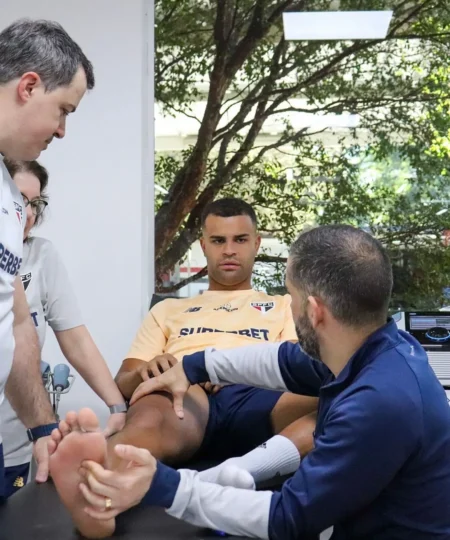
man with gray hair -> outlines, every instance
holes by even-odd
[[[22,257],[23,230],[26,220],[24,201],[3,164],[3,157],[26,161],[35,160],[54,138],[64,138],[67,116],[75,111],[86,90],[94,87],[93,67],[80,48],[59,24],[49,21],[24,19],[13,23],[0,33],[0,282],[0,404],[6,395],[22,421],[28,428],[28,437],[35,443],[34,454],[38,464],[37,481],[46,481],[48,474],[47,439],[55,425],[55,417],[42,382],[40,371],[40,355],[36,332],[30,314],[19,273]],[[3,451],[0,437],[0,501],[3,495]]]

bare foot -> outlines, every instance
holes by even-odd
[[[99,429],[98,420],[94,412],[89,409],[82,409],[78,414],[71,412],[67,414],[66,419],[60,423],[59,430],[54,430],[49,446],[50,458],[50,471],[59,495],[71,515],[76,527],[83,536],[90,539],[105,538],[111,536],[115,529],[115,520],[105,521],[99,521],[92,518],[83,510],[88,505],[79,489],[79,485],[83,480],[79,473],[80,466],[83,461],[89,460],[104,464],[106,457],[106,441]]]

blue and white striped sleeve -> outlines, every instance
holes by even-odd
[[[317,396],[321,386],[330,373],[326,366],[312,359],[305,354],[298,345],[290,342],[264,344],[220,351],[212,348],[207,349],[203,352],[194,353],[183,358],[183,366],[187,377],[192,384],[201,382],[210,381],[214,384],[245,384],[258,387],[291,392],[304,395]]]

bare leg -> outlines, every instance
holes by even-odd
[[[59,495],[71,515],[75,525],[82,535],[88,538],[104,538],[112,535],[115,528],[115,519],[105,522],[93,519],[85,513],[86,502],[78,486],[83,480],[79,473],[81,463],[86,460],[92,460],[104,465],[106,454],[106,440],[98,430],[99,426],[97,418],[91,410],[83,409],[77,414],[72,412],[67,414],[66,421],[61,421],[59,430],[52,433],[52,441],[49,445],[49,449],[52,454],[50,458],[50,471]]]
[[[289,393],[284,393],[276,404],[271,414],[271,418],[274,434],[281,434],[289,426],[298,420],[316,411],[318,407],[318,398],[293,394]],[[311,447],[311,441],[312,432],[303,432],[307,439],[301,442],[298,436],[295,438],[300,446],[298,447],[302,455],[304,455],[303,449],[308,451]]]
[[[314,440],[313,435],[316,424],[317,412],[315,411],[307,415],[294,421],[278,434],[287,438],[295,445],[298,450],[300,455],[304,458],[314,447]]]
[[[128,412],[126,425],[122,431],[112,436],[108,441],[108,454],[107,465],[109,469],[114,469],[120,461],[112,450],[116,444],[127,444],[147,449],[158,459],[167,464],[176,465],[185,462],[193,456],[200,447],[204,437],[209,414],[209,400],[203,389],[198,386],[192,386],[186,396],[184,402],[185,417],[181,421],[173,411],[172,400],[169,394],[162,393],[145,396],[132,406]]]

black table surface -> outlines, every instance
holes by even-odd
[[[0,540],[80,540],[82,537],[76,533],[68,513],[62,505],[52,482],[41,485],[31,483],[23,488],[0,507]],[[118,517],[116,532],[111,538],[126,540],[209,540],[221,538],[210,531],[196,527],[180,521],[166,514],[161,508],[137,507]]]

